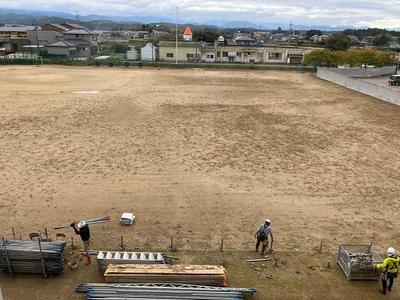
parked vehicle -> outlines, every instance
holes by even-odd
[[[389,80],[389,84],[392,85],[400,85],[400,75],[391,75]]]

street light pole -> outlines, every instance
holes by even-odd
[[[176,60],[176,64],[178,64],[178,16],[177,18],[178,12],[178,7],[176,7],[176,54],[175,52]]]

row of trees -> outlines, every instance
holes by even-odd
[[[359,67],[368,65],[372,65],[376,67],[380,67],[393,64],[393,55],[389,52],[382,51],[378,51],[374,49],[352,49],[344,51],[333,51],[326,49],[321,50],[316,50],[310,53],[305,56],[305,64],[318,66],[322,66],[333,67],[338,66]]]

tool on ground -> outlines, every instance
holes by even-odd
[[[89,220],[88,220],[84,222],[89,225],[105,223],[110,221],[110,216],[104,216],[106,217],[102,217]],[[72,225],[70,224],[65,224],[60,226],[54,227],[54,229],[59,229],[68,228]]]

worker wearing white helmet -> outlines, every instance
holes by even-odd
[[[79,221],[81,222],[73,222],[70,226],[74,228],[76,234],[80,235],[81,238],[83,243],[84,249],[84,255],[86,256],[87,260],[85,264],[87,265],[91,263],[90,248],[90,232],[88,224],[84,221]]]
[[[257,239],[256,246],[256,252],[258,252],[259,246],[261,242],[262,244],[262,248],[261,255],[264,255],[265,251],[268,246],[269,242],[268,237],[271,236],[271,245],[269,251],[272,251],[273,240],[273,236],[271,226],[271,221],[270,219],[266,219],[259,229],[255,234],[255,238]]]
[[[386,290],[391,291],[394,282],[394,278],[396,278],[398,274],[399,270],[399,267],[400,259],[396,254],[395,248],[389,247],[387,251],[387,258],[385,258],[382,264],[377,264],[376,267],[378,270],[382,270],[382,273],[380,277],[381,282],[382,286],[381,291],[384,294],[386,294]]]

